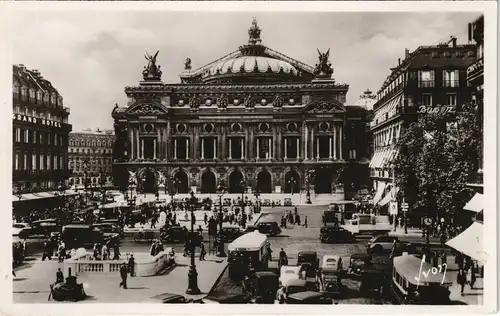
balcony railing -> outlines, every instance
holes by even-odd
[[[432,88],[436,85],[435,84],[434,80],[420,80],[422,81],[418,81],[418,87],[421,88]]]
[[[459,80],[443,80],[443,87],[458,87],[459,85]]]

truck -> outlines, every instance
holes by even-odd
[[[392,227],[390,223],[389,216],[387,215],[361,214],[357,213],[353,215],[352,219],[345,221],[345,224],[340,226],[354,234],[372,233],[374,235],[385,234],[391,231]]]

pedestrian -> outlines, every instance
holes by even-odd
[[[307,216],[305,216],[304,221],[304,227],[307,228],[308,228],[308,220]]]
[[[127,289],[127,267],[125,263],[124,262],[120,268],[120,273],[121,281],[119,285],[119,287],[122,287],[122,285],[124,289]]]
[[[464,271],[461,269],[460,269],[457,275],[457,283],[460,285],[461,289],[461,295],[464,296],[464,289],[466,282],[466,277]]]
[[[155,256],[156,254],[156,248],[157,244],[156,241],[153,241],[151,246],[150,249],[150,254],[151,256]]]
[[[200,256],[199,260],[202,261],[206,260],[205,259],[206,252],[205,247],[203,241],[200,245]]]
[[[186,240],[184,244],[184,253],[183,255],[184,257],[189,256],[189,248],[190,250],[189,240]]]
[[[463,270],[464,268],[464,256],[460,253],[458,253],[457,256],[457,262],[459,270]]]
[[[57,283],[62,283],[64,282],[64,278],[63,273],[61,270],[61,268],[58,268],[58,271],[56,273],[56,282],[54,283],[59,284]]]
[[[58,262],[63,262],[65,258],[66,254],[65,253],[65,246],[63,242],[62,241],[59,243],[58,252]]]
[[[446,235],[444,231],[444,229],[441,233],[440,237],[440,241],[441,247],[442,248],[444,249],[446,240]]]
[[[24,239],[22,244],[24,253],[23,254],[24,257],[27,257],[28,256],[27,241],[28,240]]]
[[[267,243],[267,249],[269,261],[272,261],[272,250],[270,244],[271,243]]]
[[[120,253],[118,242],[115,242],[113,246],[113,254],[114,252],[113,260],[119,260],[121,254]]]
[[[206,226],[208,221],[208,216],[206,212],[204,214],[204,222]]]
[[[199,229],[198,227],[197,232],[198,232],[201,237],[203,232],[203,227],[202,229],[201,225],[199,225]]]
[[[108,253],[108,248],[107,244],[104,244],[101,250],[102,252],[102,259],[104,260],[108,260],[108,256],[109,252]]]
[[[447,256],[444,250],[441,253],[441,264],[443,265],[447,265]]]
[[[133,277],[135,276],[135,259],[133,255],[134,254],[131,254],[128,260],[128,271],[130,272],[130,276]]]
[[[42,261],[44,261],[46,257],[47,258],[48,258],[50,261],[52,256],[51,251],[51,244],[50,240],[46,240],[44,243],[44,249],[42,257]]]

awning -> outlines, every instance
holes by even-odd
[[[54,196],[54,195],[48,192],[36,192],[32,194],[36,195],[34,196],[39,196],[41,198],[53,198]]]
[[[463,232],[459,235],[445,243],[446,245],[470,257],[475,260],[481,261],[483,262],[487,260],[488,254],[484,251],[483,236],[483,223],[475,222]]]
[[[392,188],[389,193],[388,193],[382,198],[378,204],[378,205],[383,206],[390,202],[390,201],[395,200],[396,196],[399,191],[399,188],[397,187],[392,187]]]
[[[375,168],[375,163],[379,155],[379,152],[375,152],[372,158],[371,159],[369,166],[369,168]]]
[[[376,193],[373,199],[373,204],[375,205],[381,198],[383,194],[384,190],[386,186],[386,183],[384,182],[378,182],[377,189]]]
[[[480,193],[476,193],[470,201],[465,205],[464,210],[472,211],[478,213],[482,211],[483,209],[483,195]]]

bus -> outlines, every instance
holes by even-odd
[[[449,287],[453,284],[446,276],[446,263],[436,268],[424,261],[426,258],[420,259],[414,255],[404,254],[393,259],[393,266],[391,287],[391,291],[393,295],[393,303],[397,304],[412,305],[447,305],[451,303],[449,296],[450,294]]]
[[[229,275],[231,279],[236,280],[241,279],[255,271],[261,271],[268,268],[269,257],[267,236],[257,231],[256,231],[242,235],[233,241],[233,242],[228,245],[228,265]]]
[[[392,227],[389,220],[389,216],[385,215],[363,214],[356,213],[352,215],[352,219],[345,222],[345,224],[340,226],[354,234],[369,233],[376,235],[385,234],[391,231]]]

